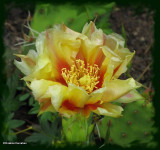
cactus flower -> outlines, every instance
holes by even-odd
[[[81,34],[70,29],[63,24],[54,26],[54,28],[48,29],[40,34],[36,40],[36,50],[30,50],[27,55],[16,54],[16,56],[20,57],[21,61],[15,60],[15,64],[20,71],[25,75],[22,79],[26,82],[28,87],[32,90],[35,99],[39,102],[40,106],[39,114],[40,114],[46,111],[59,112],[62,116],[69,117],[75,114],[80,113],[88,117],[92,111],[93,112],[102,115],[117,117],[121,116],[123,110],[121,106],[117,105],[113,102],[120,102],[126,103],[141,99],[140,94],[134,98],[131,96],[137,95],[136,88],[140,87],[140,84],[136,82],[133,78],[122,80],[118,79],[121,74],[127,71],[127,65],[133,57],[134,53],[129,51],[129,49],[124,47],[124,40],[120,35],[113,33],[108,35],[104,34],[101,29],[97,29],[94,23],[91,22],[85,25]]]

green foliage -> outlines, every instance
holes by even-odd
[[[48,121],[54,122],[53,121],[55,120],[55,116],[50,112],[45,112],[40,116],[40,120],[39,118],[41,124],[43,124],[47,122]]]
[[[2,105],[4,109],[5,113],[9,114],[19,109],[20,107],[21,106],[25,104],[25,102],[20,102],[19,99],[21,96],[21,94],[17,94],[17,91],[15,87],[19,87],[17,86],[21,84],[19,80],[19,77],[20,73],[17,69],[7,78],[7,82],[6,86],[7,85],[2,96],[1,103],[2,101]]]
[[[33,133],[33,134],[25,139],[26,142],[29,143],[35,143],[38,144],[36,143],[43,144],[49,144],[49,146],[52,142],[52,137],[49,136],[44,133]]]
[[[20,120],[13,119],[14,113],[11,113],[5,116],[5,119],[2,125],[3,125],[3,128],[2,135],[4,139],[4,141],[16,141],[17,137],[16,139],[16,135],[13,130],[14,129],[24,124],[24,121]]]
[[[62,24],[62,23],[66,24],[70,28],[76,31],[81,32],[83,27],[85,24],[85,23],[95,19],[98,14],[98,19],[101,15],[101,21],[100,21],[96,23],[98,27],[100,27],[105,30],[106,33],[111,32],[110,27],[109,29],[109,24],[108,22],[110,13],[114,5],[114,3],[109,3],[111,4],[100,4],[96,5],[92,4],[81,5],[77,6],[78,5],[65,4],[61,5],[41,4],[37,5],[35,11],[32,22],[31,23],[31,28],[39,32],[41,32],[46,29],[49,28],[53,27],[56,24]]]
[[[4,141],[16,141],[17,138],[15,132],[14,134],[14,130],[23,124],[24,124],[24,121],[22,120],[18,120],[14,119],[14,112],[18,110],[21,106],[26,104],[25,100],[29,97],[30,94],[26,93],[25,95],[25,92],[23,84],[20,80],[20,75],[21,75],[20,71],[13,66],[13,59],[15,59],[13,53],[17,53],[15,51],[7,48],[3,56],[7,65],[5,66],[5,70],[4,70],[7,77],[6,83],[6,87],[4,87],[4,91],[2,95],[1,102],[2,106],[4,111],[5,119],[2,123],[2,136],[4,139]]]
[[[43,113],[39,118],[40,126],[38,129],[36,126],[32,128],[37,132],[35,132],[30,136],[28,136],[25,140],[26,142],[31,143],[37,144],[37,143],[50,145],[55,142],[59,140],[60,140],[61,136],[61,131],[59,126],[60,124],[60,118],[56,116],[56,114],[53,115],[51,112],[47,112]]]
[[[32,104],[33,108],[32,107],[28,113],[29,114],[38,114],[40,106],[39,105],[38,101],[36,101]]]
[[[19,100],[22,101],[24,101],[31,96],[29,95],[31,94],[27,93],[25,94],[21,96],[20,96]]]
[[[29,100],[29,105],[32,106],[33,106],[34,102],[35,102],[33,97],[30,97]]]
[[[143,144],[147,145],[148,143],[152,142],[153,138],[153,133],[157,132],[154,126],[153,128],[154,122],[152,119],[152,118],[154,115],[154,110],[152,105],[153,104],[145,100],[141,100],[139,101],[138,101],[123,105],[124,107],[124,112],[122,117],[118,118],[104,117],[98,124],[99,129],[100,133],[100,136],[105,139],[106,137],[108,126],[109,119],[111,123],[110,128],[110,133],[109,142],[112,144],[117,144],[124,147],[129,147],[134,144],[133,143],[133,142],[137,142],[139,144]]]

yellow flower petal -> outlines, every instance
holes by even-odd
[[[133,89],[135,89],[139,87],[140,87],[140,85],[136,83],[136,81],[132,78],[130,78],[126,80],[120,80],[118,79],[112,80],[108,82],[106,82],[106,87],[107,87],[106,91],[105,91],[103,96],[102,99],[105,102],[109,102],[117,99],[121,97],[122,96],[123,96]]]
[[[113,57],[117,58],[118,59],[119,58],[120,60],[120,56],[118,55],[107,46],[103,46],[102,49],[102,50],[106,57],[106,61],[108,61]]]
[[[91,65],[96,64],[97,64],[99,67],[104,59],[103,57],[104,57],[103,53],[100,47],[101,46],[103,45],[104,41],[104,35],[102,30],[101,29],[97,29],[94,23],[93,22],[89,22],[91,23],[85,25],[82,31],[82,35],[87,35],[86,36],[89,38],[84,38],[85,37],[83,36],[83,38],[80,37],[82,40],[81,47],[80,51],[83,51],[81,52],[86,61]]]
[[[27,55],[16,54],[14,55],[21,58],[21,62],[20,62],[16,60],[14,60],[14,64],[16,65],[19,70],[22,70],[20,71],[26,75],[29,75],[32,71],[36,63],[37,54],[34,50],[30,50]]]
[[[128,50],[130,49],[127,48],[118,48],[120,49],[115,49],[114,52],[115,53],[119,56],[124,60],[125,60],[126,56],[133,54]]]
[[[44,32],[40,33],[36,41],[36,46],[37,52],[30,50],[27,55],[16,55],[22,59],[21,63],[15,60],[16,65],[26,76],[23,78],[26,82],[28,87],[30,87],[35,97],[40,103],[40,114],[46,111],[57,111],[64,116],[69,117],[77,113],[81,113],[88,117],[90,112],[94,111],[99,114],[116,117],[121,115],[122,107],[107,103],[112,101],[123,102],[131,102],[140,98],[141,98],[134,89],[140,86],[134,79],[120,80],[116,79],[127,70],[127,66],[134,54],[130,52],[128,48],[124,48],[124,41],[123,37],[117,34],[113,33],[109,35],[105,35],[101,29],[97,29],[94,23],[91,22],[85,25],[81,34],[70,29],[63,24],[61,25],[55,25],[53,29],[48,29]],[[127,99],[127,96],[133,94],[135,99],[131,98]]]
[[[50,100],[47,100],[47,101],[40,103],[40,107],[39,111],[38,116],[45,112],[49,112],[47,111],[52,112],[56,112],[56,111],[52,105]]]
[[[36,65],[33,69],[31,73],[27,76],[23,78],[26,81],[32,81],[34,79],[41,80],[39,79],[53,80],[57,75],[57,70],[56,72],[55,67],[54,69],[50,60],[47,56],[48,55],[42,55],[38,57]]]
[[[85,104],[93,104],[99,101],[99,99],[100,101],[102,97],[104,92],[106,89],[106,87],[102,88],[101,88],[94,91],[89,95],[90,97],[86,102]]]
[[[123,73],[127,71],[127,66],[128,64],[131,60],[135,53],[134,51],[133,53],[131,53],[125,56],[125,58],[116,72],[115,71],[114,77],[117,78]]]
[[[89,98],[89,95],[88,94],[83,88],[75,86],[74,84],[70,84],[70,82],[68,86],[67,97],[68,101],[72,104],[77,107],[83,107],[86,102]]]
[[[35,42],[36,48],[38,55],[44,55],[42,54],[46,53],[45,42],[46,42],[45,31],[41,33],[40,33],[36,40],[36,44]]]
[[[120,117],[123,110],[124,109],[120,106],[114,105],[110,103],[104,103],[106,104],[102,104],[100,108],[99,106],[95,111],[92,111],[100,115],[104,115],[114,117]]]
[[[55,28],[46,30],[46,31],[40,34],[36,42],[37,52],[38,50],[39,55],[48,55],[46,56],[50,59],[50,63],[51,63],[55,73],[57,70],[57,74],[56,76],[60,77],[61,73],[61,69],[67,67],[71,66],[73,63],[80,46],[81,40],[77,38],[80,33],[75,34],[65,27],[62,26],[64,25],[57,25]]]
[[[40,80],[33,80],[29,86],[29,87],[33,92],[33,96],[34,94],[35,99],[39,99],[46,93],[50,86],[52,86],[56,84],[60,84],[59,83],[47,80],[42,79]]]
[[[114,52],[108,47],[107,46],[103,46],[102,48],[103,52],[105,55],[105,59],[102,65],[103,68],[106,68],[106,73],[105,71],[104,80],[105,78],[104,82],[108,81],[112,78],[114,71],[116,68],[117,67],[121,64],[122,60],[121,57]]]
[[[68,87],[59,84],[58,86],[58,84],[50,87],[49,88],[49,89],[46,94],[46,95],[50,95],[51,97],[51,102],[56,111],[58,111],[58,110],[60,107],[63,101],[66,100],[67,88]]]
[[[103,31],[101,29],[97,29],[94,22],[90,21],[89,25],[87,22],[83,28],[82,33],[82,34],[86,35],[89,39],[95,46],[95,44],[98,45],[103,45],[104,39]]]
[[[73,36],[77,38],[77,36],[78,38],[81,34],[77,32],[72,30],[69,28],[63,23],[63,24],[58,27],[60,31],[61,30],[62,30],[67,33],[68,33]]]
[[[109,36],[107,35],[105,35],[105,42],[104,46],[105,46],[109,47],[113,52],[115,48],[116,48],[117,44],[116,40],[115,40]]]
[[[106,46],[110,47],[110,49],[114,51],[114,50],[119,48],[124,47],[125,42],[124,38],[120,35],[115,33],[111,33],[113,34],[106,35],[106,39],[105,44]]]
[[[132,90],[125,95],[114,101],[114,102],[125,103],[129,103],[135,101],[142,100],[145,98],[143,97],[139,94],[137,90],[133,89],[135,90]]]
[[[22,61],[20,62],[16,60],[14,60],[14,63],[16,66],[23,74],[28,75],[32,72],[32,68],[29,66],[28,65],[25,61]]]
[[[107,35],[106,37],[106,41],[105,46],[102,47],[102,49],[106,57],[103,64],[107,65],[108,64],[110,66],[107,66],[109,70],[106,72],[107,78],[105,76],[106,80],[108,80],[112,78],[110,77],[118,78],[122,73],[126,72],[127,68],[127,66],[130,61],[134,55],[134,51],[132,54],[127,48],[124,48],[124,39],[119,35],[114,33],[110,35]],[[115,61],[117,58],[117,61],[110,62],[113,56],[115,59],[116,57]]]
[[[46,41],[45,45],[47,46],[47,50],[50,54],[52,56],[52,60],[54,58],[57,62],[58,60],[58,58],[63,59],[70,65],[73,63],[73,59],[74,59],[79,49],[81,43],[80,39],[77,38],[77,34],[75,35],[74,33],[74,35],[67,31],[66,33],[63,29],[59,29],[55,28],[53,29],[49,29],[51,30],[46,31],[46,35],[45,35],[47,40]]]
[[[89,25],[87,22],[84,26],[82,32],[82,34],[86,35],[89,39],[97,45],[103,45],[103,39],[104,41],[103,32],[101,29],[97,29],[94,23],[95,22],[90,21]]]
[[[59,110],[60,115],[61,115],[68,118],[76,114],[77,112],[70,110],[64,107],[61,107]]]

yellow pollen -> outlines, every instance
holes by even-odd
[[[77,59],[79,60],[76,60],[74,65],[72,65],[70,70],[68,70],[65,68],[64,68],[60,71],[62,71],[62,76],[68,85],[68,83],[76,84],[74,85],[81,87],[87,91],[89,93],[91,93],[95,87],[95,89],[97,88],[96,85],[100,82],[98,81],[99,77],[98,75],[99,69],[98,65],[94,64],[93,66],[89,66],[91,65],[87,64],[86,68],[85,65],[84,61]]]

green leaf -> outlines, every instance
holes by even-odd
[[[24,90],[24,87],[17,87],[16,89],[22,91],[20,90]]]
[[[2,105],[4,109],[5,112],[8,113],[15,111],[21,107],[19,106],[25,105],[25,102],[19,101],[19,99],[20,95],[18,95],[15,97],[11,97],[7,95],[3,95],[2,101]]]
[[[31,94],[27,93],[25,94],[21,96],[20,96],[19,100],[22,101],[27,100],[25,99],[29,98],[30,95]]]
[[[14,114],[15,113],[10,113],[7,118],[7,121],[11,120],[13,118]]]
[[[15,120],[11,120],[8,122],[8,126],[11,130],[12,129],[16,128],[24,124],[26,122],[21,120],[17,120],[13,119]]]
[[[33,133],[33,134],[25,139],[25,142],[32,143],[34,143],[47,144],[51,145],[53,139],[52,138],[52,137],[45,135],[47,134],[39,133]]]
[[[2,136],[4,139],[4,141],[17,141],[17,138],[12,129],[14,129],[24,124],[25,122],[21,120],[19,120],[13,119],[14,113],[9,113],[11,114],[6,114],[5,117],[5,119],[3,123],[1,124],[3,125]]]
[[[34,107],[27,113],[30,114],[38,114],[39,111],[39,107]]]
[[[34,105],[33,103],[33,108],[27,113],[29,114],[38,114],[40,106],[39,105],[37,101],[35,101]]]
[[[40,123],[41,128],[40,129],[39,133],[34,133],[30,136],[25,139],[25,141],[31,143],[36,143],[37,145],[37,142],[42,144],[46,144],[50,145],[55,141],[59,141],[61,138],[61,130],[60,126],[61,118],[59,117],[57,117],[49,112],[45,112],[43,116],[43,114],[39,117]],[[55,117],[55,118],[53,122],[48,121],[53,117]]]
[[[3,136],[4,137],[4,141],[11,141],[12,142],[17,141],[17,137],[14,133],[14,131],[10,130],[9,129],[8,133]]]
[[[41,125],[42,123],[46,123],[48,121],[52,121],[53,122],[55,117],[54,116],[51,112],[44,112],[42,115],[41,113],[40,120]]]
[[[31,96],[29,100],[29,104],[31,107],[34,103],[34,98],[32,97]]]
[[[8,79],[7,77],[7,84],[8,88],[9,92],[8,90],[9,94],[6,96],[11,99],[15,96],[16,92],[16,87],[18,86],[19,78],[19,74],[20,74],[19,70],[16,69],[11,75]]]

